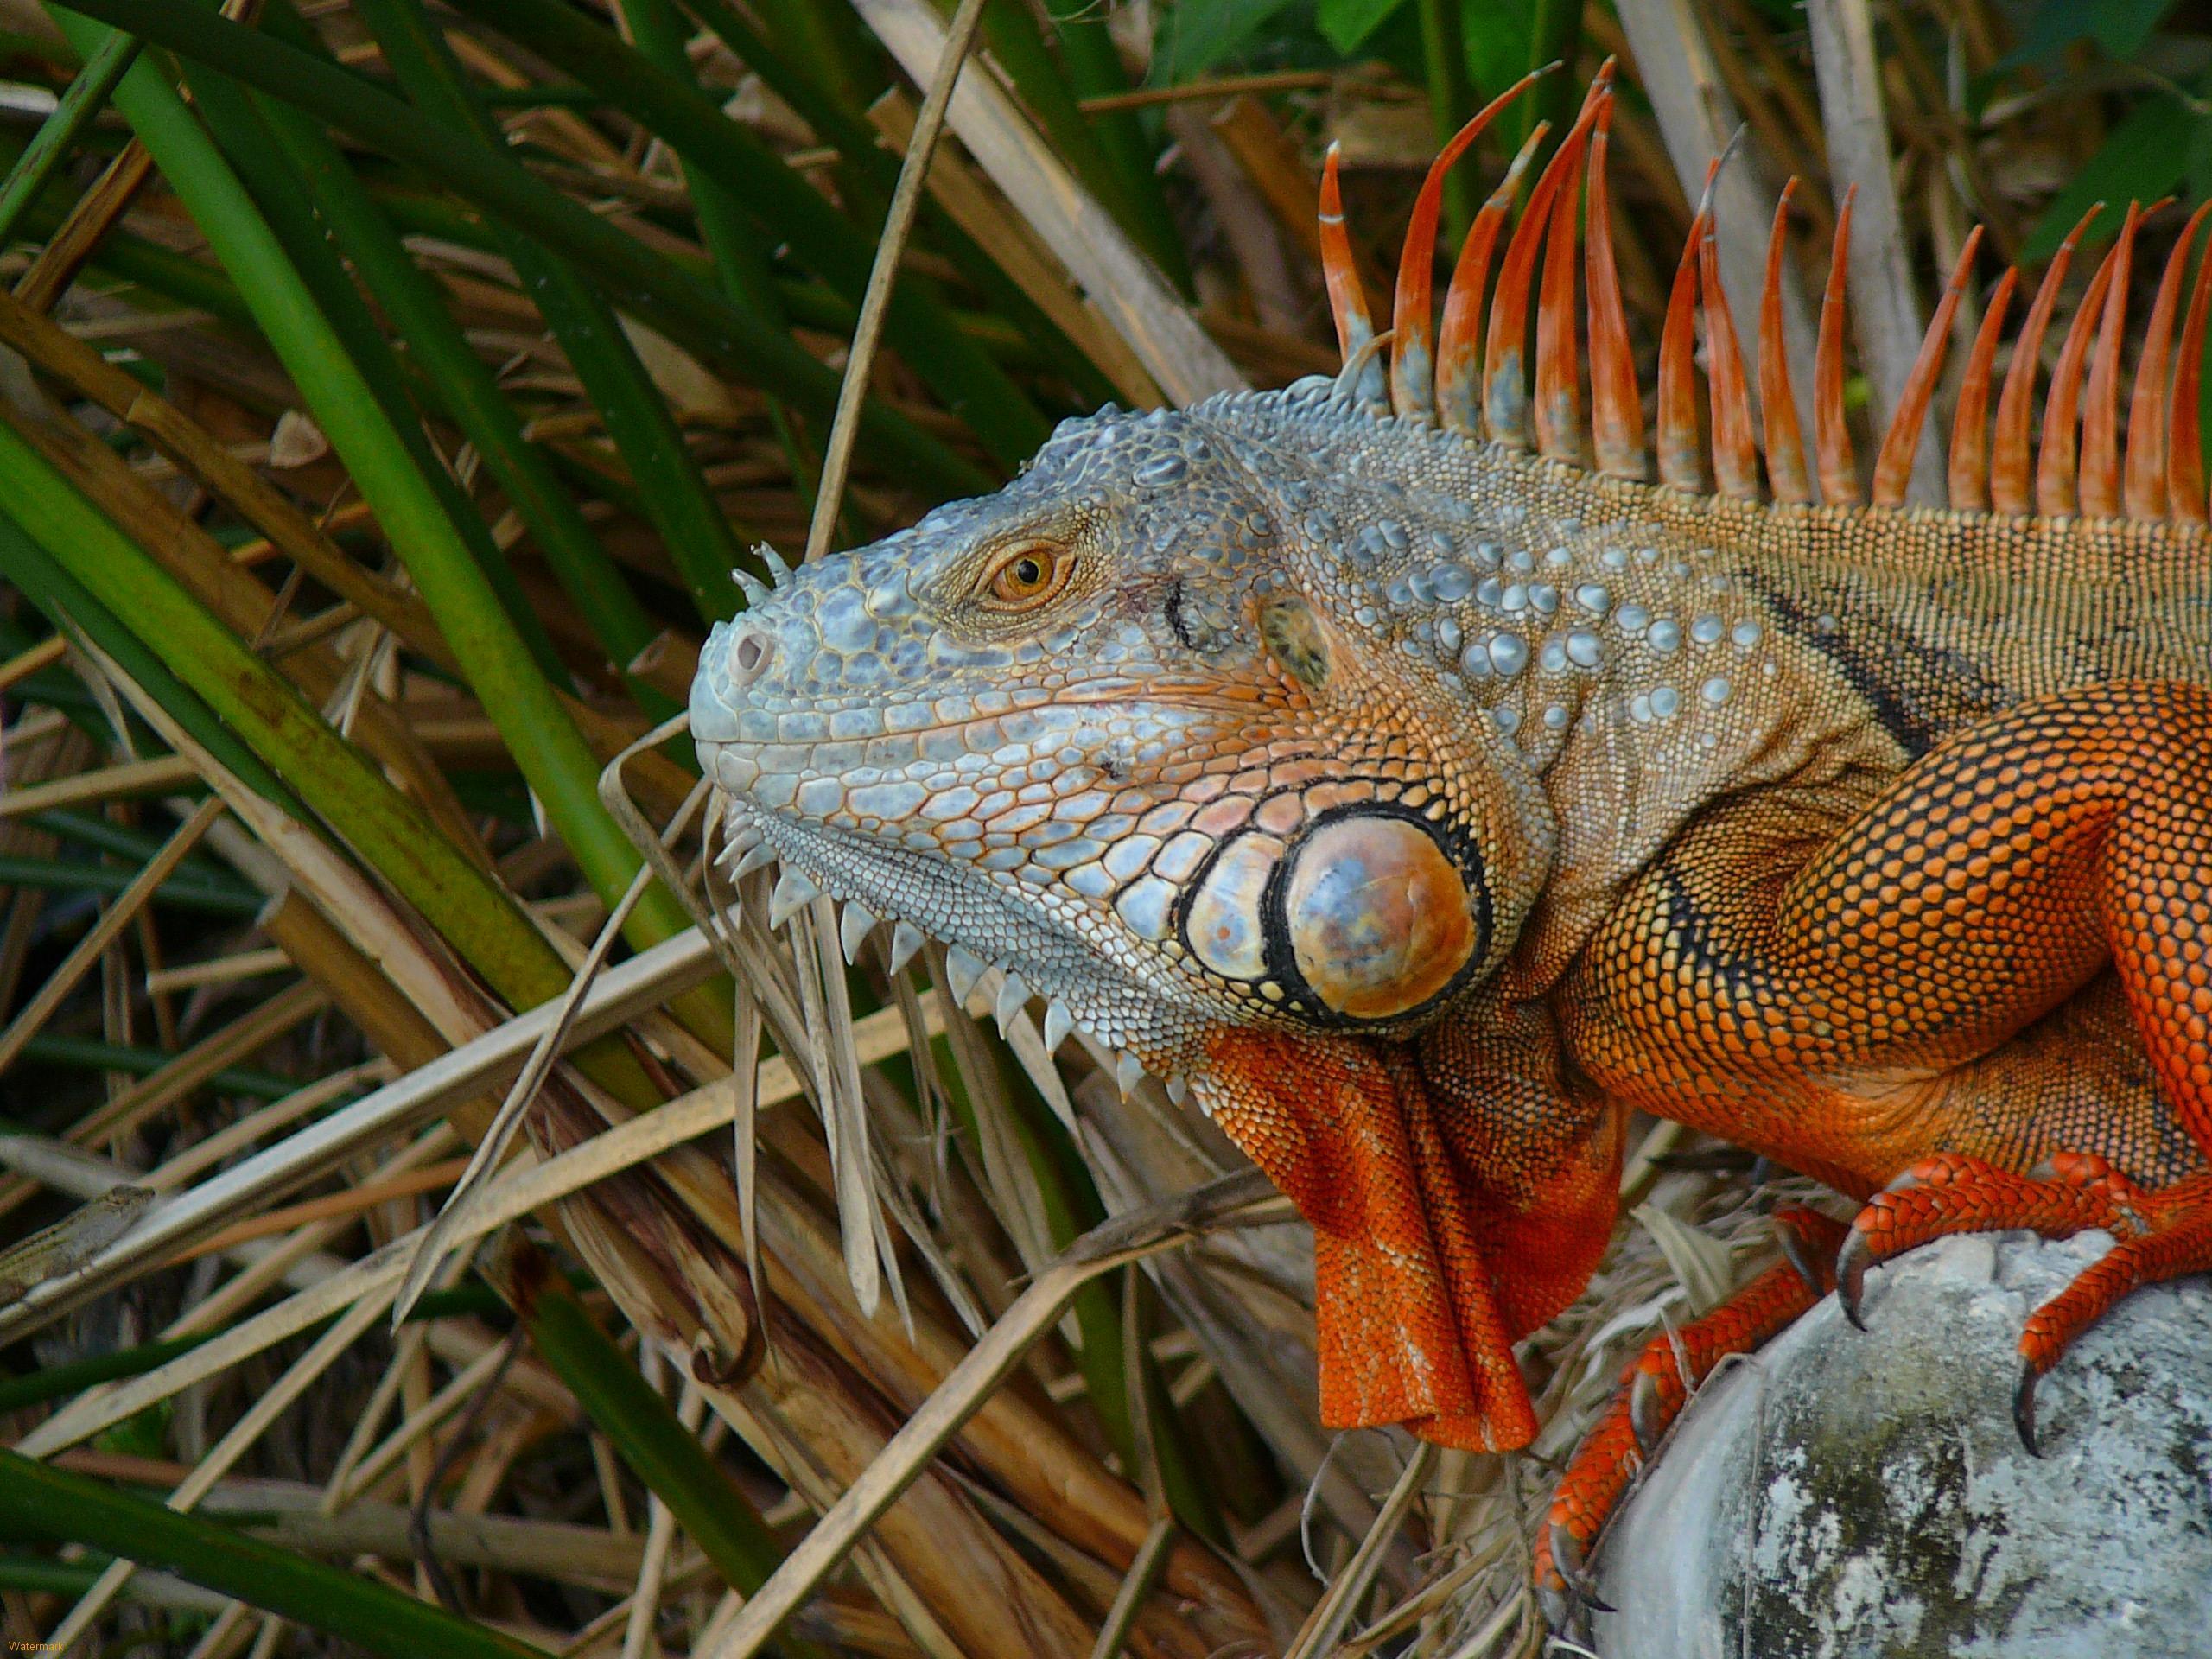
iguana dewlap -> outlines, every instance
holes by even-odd
[[[786,900],[822,889],[898,926],[894,957],[929,935],[952,943],[956,979],[1000,964],[1008,1008],[1038,997],[1054,1043],[1074,1024],[1194,1095],[1315,1225],[1324,1421],[1401,1422],[1447,1446],[1517,1447],[1536,1427],[1510,1344],[1577,1296],[1608,1242],[1627,1110],[1638,1107],[1732,1139],[1862,1198],[1939,1154],[1938,1179],[1870,1208],[1854,1258],[1961,1227],[2111,1225],[2129,1240],[2024,1347],[2035,1367],[2132,1282],[2212,1265],[2212,553],[2196,415],[2208,280],[2182,304],[2187,235],[2160,287],[2119,443],[2133,209],[2059,352],[2030,464],[2038,354],[2068,254],[2042,285],[1992,416],[1993,362],[2014,281],[2008,273],[1970,357],[1951,447],[1952,510],[1898,505],[1972,250],[1961,262],[1861,505],[1841,413],[1842,223],[1815,380],[1813,467],[1801,454],[1770,266],[1759,353],[1770,496],[1762,494],[1743,369],[1702,214],[1679,274],[1660,354],[1655,486],[1606,229],[1605,75],[1489,271],[1521,166],[1479,215],[1432,334],[1429,270],[1444,156],[1414,211],[1386,374],[1326,182],[1323,226],[1344,372],[1189,409],[1067,422],[1018,480],[868,548],[802,569],[709,642],[691,708],[702,756],[729,797],[733,849],[784,861]],[[1696,1343],[1740,1345],[1804,1303],[1786,1274]],[[1718,493],[1705,489],[1691,346],[1702,312]],[[1533,401],[1521,355],[1535,290]]]

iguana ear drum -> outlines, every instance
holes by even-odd
[[[1290,841],[1255,830],[1229,841],[1199,876],[1182,918],[1185,938],[1200,962],[1222,976],[1257,985],[1268,1000],[1347,1021],[1392,1020],[1433,1000],[1461,978],[1487,947],[1488,906],[1479,857],[1469,848],[1448,848],[1440,828],[1414,814],[1365,806],[1321,818]]]
[[[1383,1019],[1407,1012],[1433,999],[1456,978],[1475,953],[1478,932],[1472,896],[1462,874],[1424,823],[1413,818],[1360,815],[1325,823],[1310,833],[1296,852],[1281,897],[1285,930],[1299,975],[1317,998],[1334,1012],[1357,1019]]]

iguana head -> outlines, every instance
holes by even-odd
[[[1506,952],[1542,875],[1547,823],[1526,764],[1429,663],[1402,656],[1361,624],[1326,501],[1346,505],[1335,485],[1281,449],[1300,428],[1361,417],[1321,380],[1174,411],[1067,422],[1021,477],[995,496],[948,505],[880,543],[804,567],[709,640],[693,695],[691,727],[703,759],[734,804],[734,845],[771,850],[803,883],[946,942],[1048,1002],[1048,1031],[1077,1023],[1168,1073],[1196,1065],[1203,1033],[1238,1023],[1325,1031],[1408,1029],[1481,979]],[[1277,440],[1264,485],[1250,463],[1263,434]],[[1408,532],[1382,514],[1376,552]]]

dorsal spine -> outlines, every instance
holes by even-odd
[[[1661,485],[1700,492],[1709,467],[1718,493],[1738,500],[1811,501],[1779,319],[1793,178],[1782,192],[1768,245],[1758,327],[1765,487],[1737,330],[1717,274],[1712,167],[1676,274],[1660,344],[1654,442],[1649,452],[1613,252],[1606,175],[1615,64],[1608,59],[1510,232],[1516,187],[1544,133],[1538,126],[1476,218],[1446,293],[1440,334],[1433,315],[1434,241],[1446,173],[1536,75],[1525,77],[1480,111],[1437,156],[1416,199],[1402,255],[1389,333],[1377,335],[1352,257],[1333,146],[1325,164],[1320,208],[1321,258],[1345,368],[1339,395],[1359,405],[1595,468],[1605,475],[1644,482],[1654,451]],[[2031,460],[2039,353],[2071,258],[2094,208],[2057,249],[2018,335],[1993,420],[1989,397],[2002,327],[2021,273],[2009,269],[1998,283],[1968,355],[1952,423],[1946,484],[1953,510],[2205,524],[2208,515],[2196,405],[2212,260],[2202,261],[2185,313],[2179,302],[2191,251],[2211,203],[2196,213],[2176,241],[2158,285],[2128,403],[2123,456],[2120,406],[2129,279],[2138,230],[2164,203],[2129,207],[2120,234],[2093,276],[2054,364]],[[1878,507],[1901,507],[1957,312],[1967,294],[1982,234],[1976,226],[1958,257],[1875,456],[1870,499]],[[1821,497],[1831,505],[1857,505],[1861,494],[1843,411],[1843,328],[1852,197],[1839,210],[1815,365],[1815,459]],[[1710,450],[1700,438],[1695,404],[1695,339],[1701,321],[1710,401]],[[1578,328],[1588,343],[1589,413],[1585,420]],[[1501,234],[1506,245],[1493,289],[1489,270]],[[1534,373],[1524,357],[1534,303]],[[1576,313],[1577,264],[1585,302]]]

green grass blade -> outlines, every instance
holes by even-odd
[[[564,263],[518,235],[509,233],[508,256],[580,379],[640,496],[645,520],[652,525],[700,617],[710,623],[734,613],[738,594],[729,575],[741,549],[727,516],[704,481],[678,426],[612,309]],[[616,659],[618,666],[635,658],[635,652]],[[677,710],[668,705],[656,720]]]
[[[1191,274],[1172,221],[1130,188],[1129,174],[1116,163],[1105,142],[1105,130],[1084,111],[1063,67],[1052,50],[1027,0],[994,0],[985,9],[982,25],[990,52],[1013,80],[1017,92],[1040,124],[1054,152],[1076,172],[1105,207],[1187,295]],[[1157,184],[1147,194],[1157,201]]]
[[[203,68],[193,74],[192,84],[201,116],[291,259],[290,263],[378,403],[386,424],[407,454],[416,481],[436,497],[443,517],[459,536],[541,673],[557,684],[567,676],[556,651],[477,509],[433,449],[409,393],[406,375],[385,334],[317,221],[315,207],[242,88]]]
[[[293,688],[195,601],[187,590],[49,468],[41,455],[11,430],[0,426],[0,498],[8,503],[8,520],[112,614],[127,614],[137,639],[159,640],[175,676],[146,683],[168,709],[168,693],[190,688],[179,704],[200,703],[233,733],[215,753],[227,764],[245,744],[248,783],[280,770],[285,781],[274,796],[303,820],[312,810],[335,824],[403,898],[429,918],[511,1002],[524,1007],[556,994],[568,983],[568,972],[530,922],[359,750],[339,737]],[[11,575],[36,563],[0,534],[0,555]]]
[[[199,1332],[160,1340],[41,1369],[29,1375],[0,1379],[0,1412],[10,1412],[70,1395],[98,1383],[142,1374],[212,1338],[213,1332]]]
[[[534,1253],[518,1253],[506,1292],[536,1347],[639,1479],[661,1499],[728,1585],[748,1596],[757,1592],[783,1558],[784,1548],[747,1499],[577,1299],[551,1276],[550,1262]]]
[[[416,264],[370,192],[318,124],[289,105],[256,94],[257,109],[314,196],[321,215],[399,335],[442,407],[479,452],[565,589],[619,668],[634,660],[660,632],[601,544],[545,454],[526,441],[519,418],[450,314],[435,282]],[[282,28],[288,21],[289,8],[272,8],[268,23]],[[651,713],[655,702],[634,679],[632,688]]]
[[[125,36],[115,36],[86,63],[0,185],[0,245],[11,238],[26,212],[107,101],[117,83],[137,55],[138,42]]]
[[[0,1376],[0,1414],[70,1396],[95,1384],[143,1374],[237,1327],[227,1325],[156,1340],[13,1376]],[[505,1317],[509,1306],[484,1281],[473,1276],[454,1289],[427,1291],[406,1313],[402,1324],[417,1324],[440,1319]],[[259,1094],[270,1083],[280,1084],[283,1093],[269,1096],[273,1099],[296,1091],[296,1082],[228,1069],[215,1074],[207,1086],[214,1090]],[[114,1050],[107,1044],[85,1044],[86,1050],[103,1052],[83,1063],[104,1069],[134,1070],[132,1064],[118,1065],[107,1053],[151,1055],[159,1064],[168,1064],[176,1057],[156,1051]],[[340,1316],[335,1314],[306,1327],[298,1334],[305,1339],[320,1334]],[[67,1039],[41,1038],[33,1042],[58,1044]],[[149,1072],[157,1067],[150,1064],[134,1068]]]
[[[171,709],[203,705],[219,741],[208,746],[219,757],[243,753],[243,778],[270,780],[264,792],[302,822],[318,816],[436,930],[508,1006],[523,1010],[563,993],[571,982],[570,969],[505,888],[440,832],[424,808],[399,791],[362,751],[338,734],[291,685],[202,606],[187,588],[73,487],[13,428],[0,427],[0,570],[59,571],[99,607],[130,616],[130,632],[116,631],[141,660],[151,658],[141,641],[156,639],[175,675],[156,663],[143,685]],[[579,1066],[634,1109],[648,1109],[661,1100],[634,1058],[616,1039],[603,1039],[577,1052]],[[728,1006],[709,986],[672,1002],[671,1011],[709,1046],[728,1051]]]
[[[769,289],[758,306],[753,290],[711,248],[705,257],[673,253],[670,258],[689,276],[718,278],[723,289],[740,303],[783,323],[849,335],[858,315],[857,306],[816,280],[778,273],[761,261],[760,238],[749,220],[740,220],[733,227],[734,243]],[[956,324],[1003,362],[1026,368],[1046,368],[1084,386],[1096,380],[1096,402],[1112,397],[1112,388],[1062,336],[1030,327],[1020,308],[1002,301],[995,288],[979,278],[988,307],[955,310]],[[495,256],[505,249],[493,226],[450,200],[427,195],[417,187],[364,178],[369,194],[394,226],[404,234],[421,234]],[[984,262],[996,282],[1010,282],[998,266]],[[718,188],[702,175],[696,184],[710,191]],[[224,285],[231,305],[239,307],[235,293]]]
[[[888,204],[901,162],[881,146],[874,130],[836,105],[808,75],[808,63],[785,59],[725,0],[680,0],[685,10],[700,21],[776,95],[792,105],[823,140],[838,149],[848,171]],[[992,257],[925,194],[918,213],[916,230],[952,259],[988,299],[995,313],[1047,355],[1090,408],[1114,397],[1112,383]]]
[[[611,309],[561,258],[509,229],[501,237],[503,251],[581,379],[642,496],[646,512],[702,615],[711,620],[734,613],[735,591],[728,574],[740,551],[727,519],[701,478],[681,432]],[[410,99],[442,122],[474,133],[487,151],[508,161],[505,135],[474,97],[472,86],[416,0],[357,0],[356,13],[378,40],[386,62]]]
[[[100,1576],[105,1562],[92,1556],[73,1563],[48,1558],[11,1553],[0,1556],[0,1587],[77,1598],[93,1587]]]
[[[461,134],[356,76],[215,15],[161,0],[73,0],[65,10],[123,28],[308,111],[362,143],[422,171],[488,213],[506,219],[583,265],[612,300],[731,378],[760,385],[825,423],[834,410],[837,378],[791,340],[728,301],[681,267],[521,169],[500,165]],[[976,493],[991,487],[988,478],[933,437],[878,404],[863,413],[862,438],[885,470],[936,497]]]
[[[1540,120],[1551,122],[1554,144],[1567,130],[1580,97],[1575,61],[1580,41],[1583,9],[1581,0],[1530,0],[1528,21],[1529,41],[1525,60],[1512,72],[1516,74],[1557,61],[1564,66],[1562,71],[1542,78],[1509,112],[1504,143],[1516,145]],[[1461,1],[1466,6],[1461,16],[1467,29],[1481,27],[1486,9]],[[1486,88],[1493,93],[1503,87]]]
[[[1417,8],[1423,60],[1430,103],[1432,129],[1440,149],[1447,144],[1474,110],[1461,22],[1462,0],[1418,0]],[[1461,171],[1454,168],[1445,182],[1446,219],[1449,241],[1455,245],[1464,238],[1472,219],[1471,187]]]
[[[689,164],[739,194],[769,234],[787,237],[793,256],[855,302],[865,289],[874,252],[871,238],[842,216],[775,151],[733,121],[685,80],[669,74],[613,34],[554,0],[457,0],[458,10],[481,19],[587,85],[677,149]],[[1026,394],[952,323],[935,285],[907,272],[894,289],[885,316],[886,338],[976,434],[1001,465],[1012,467],[1028,459],[1048,434],[1047,423]]]
[[[684,174],[701,238],[709,251],[722,288],[733,302],[759,314],[777,327],[789,326],[775,272],[736,197],[719,181],[685,165]],[[671,0],[621,0],[621,16],[639,50],[663,72],[691,80],[692,68],[688,49],[690,33]],[[770,421],[793,473],[795,486],[810,518],[819,455],[805,441],[784,403],[772,395],[767,399]],[[850,540],[860,540],[853,503],[849,493],[841,518]]]
[[[1135,109],[1103,113],[1084,112],[1084,121],[1096,134],[1110,167],[1123,179],[1122,189],[1133,210],[1137,237],[1163,270],[1185,295],[1192,291],[1188,260],[1157,171],[1158,145],[1148,137],[1143,117]],[[1109,10],[1082,0],[1046,0],[1070,82],[1078,99],[1127,92],[1132,86],[1110,33]]]
[[[1010,1089],[1017,1131],[1034,1173],[1056,1247],[1062,1249],[1107,1218],[1107,1211],[1078,1151],[1052,1110],[1027,1085]],[[1129,1399],[1129,1368],[1120,1307],[1121,1283],[1117,1275],[1084,1286],[1071,1306],[1084,1336],[1080,1363],[1089,1393],[1127,1469],[1142,1466],[1135,1442],[1138,1422]],[[1136,1358],[1149,1407],[1147,1415],[1163,1494],[1175,1514],[1194,1534],[1218,1546],[1227,1547],[1229,1536],[1216,1497],[1206,1487],[1203,1469],[1190,1446],[1181,1418],[1167,1400],[1157,1363],[1147,1351]]]
[[[892,79],[882,54],[850,7],[841,0],[760,0],[754,8],[779,48],[778,56],[791,63],[806,65],[825,94],[849,115],[857,115]]]
[[[143,58],[118,84],[117,103],[162,170],[165,178],[251,306],[268,340],[309,402],[311,411],[440,622],[476,694],[587,880],[610,907],[625,892],[640,859],[597,799],[598,764],[434,492],[429,488],[267,223],[175,91]],[[688,923],[673,898],[656,889],[633,912],[633,938],[642,944],[679,932]],[[56,17],[78,48],[90,57],[105,41],[108,31],[57,7]]]
[[[18,1541],[85,1545],[120,1558],[157,1567],[392,1659],[544,1659],[543,1649],[389,1588],[376,1580],[258,1541],[210,1519],[173,1512],[161,1504],[114,1491],[103,1484],[0,1450],[0,1532]]]
[[[48,890],[99,892],[112,896],[126,889],[136,873],[129,869],[0,854],[0,887],[35,887]],[[213,915],[249,918],[257,914],[266,902],[261,893],[229,884],[174,876],[154,890],[154,902]]]
[[[149,861],[161,850],[168,837],[149,834],[87,813],[65,809],[54,809],[29,814],[24,822],[67,839],[141,864]],[[197,855],[190,855],[175,866],[180,873],[190,872],[218,884],[231,883],[241,893],[252,890],[219,865]]]
[[[1024,1080],[1007,1088],[1010,1121],[1032,1178],[1054,1248],[1064,1249],[1107,1215],[1079,1154],[1052,1112]],[[1138,1467],[1128,1385],[1128,1368],[1119,1304],[1119,1277],[1108,1277],[1082,1286],[1069,1304],[1084,1338],[1077,1360],[1099,1424],[1127,1470]],[[1179,1518],[1197,1535],[1220,1545],[1229,1538],[1217,1503],[1205,1487],[1200,1466],[1189,1452],[1179,1418],[1159,1391],[1156,1363],[1147,1354],[1139,1358],[1154,1408],[1149,1414],[1162,1491]],[[976,1107],[957,1075],[947,1076],[949,1098],[970,1147],[981,1144]]]
[[[255,327],[251,310],[224,273],[189,257],[121,231],[113,231],[104,240],[88,268],[137,285],[177,307],[207,311],[220,321],[251,335]],[[48,212],[44,202],[26,219],[24,232],[35,238],[48,233],[60,222],[60,212]]]
[[[149,1076],[178,1059],[178,1054],[162,1050],[43,1033],[25,1040],[22,1051],[25,1058],[91,1070],[121,1072],[137,1077]],[[229,1067],[210,1075],[200,1087],[217,1093],[245,1096],[268,1102],[278,1101],[299,1090],[298,1080],[248,1068]]]
[[[90,268],[105,275],[136,283],[178,305],[207,310],[222,321],[251,329],[251,318],[237,293],[219,270],[118,228],[109,231],[91,262]],[[64,181],[48,180],[29,197],[10,234],[35,243],[49,238],[77,202],[78,193]],[[0,156],[12,167],[22,160],[29,147],[18,144],[12,135],[0,134]]]
[[[306,812],[291,791],[164,660],[17,521],[28,504],[20,489],[66,489],[37,457],[30,456],[42,475],[9,480],[5,465],[0,463],[0,499],[8,504],[0,512],[0,571],[58,626],[72,623],[170,712],[179,723],[250,788],[299,817]]]

